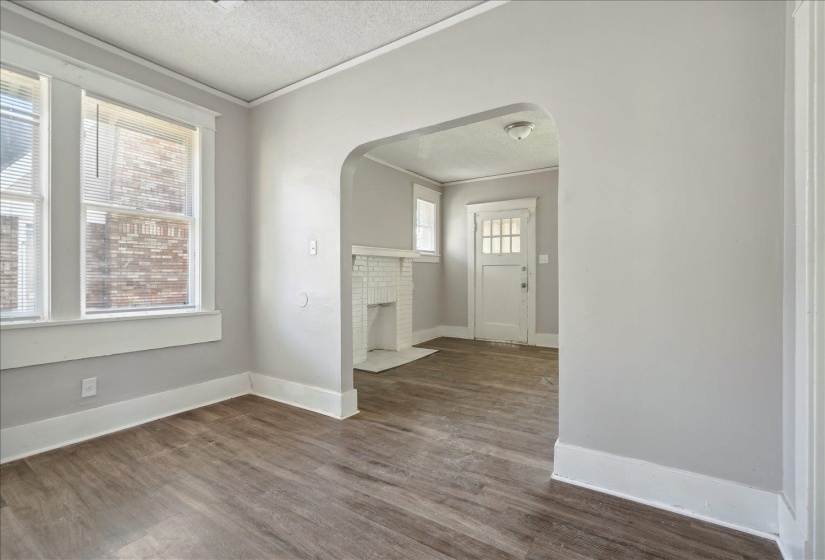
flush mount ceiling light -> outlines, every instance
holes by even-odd
[[[225,13],[229,13],[244,3],[245,0],[212,0],[213,4]]]
[[[517,140],[521,140],[527,137],[531,133],[535,126],[532,122],[516,122],[507,125],[504,129],[511,137]]]

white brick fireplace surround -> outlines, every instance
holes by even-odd
[[[415,251],[370,247],[353,246],[352,283],[353,303],[352,307],[353,323],[353,364],[365,362],[369,350],[380,349],[398,351],[412,346],[412,261],[421,254]],[[395,322],[394,337],[391,329],[370,336],[370,327],[387,328],[387,320]]]

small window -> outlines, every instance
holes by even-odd
[[[45,269],[43,257],[45,211],[48,175],[48,123],[44,113],[49,81],[44,77],[26,74],[3,67],[0,71],[0,315],[3,320],[35,319],[44,317],[44,289]]]
[[[421,252],[425,256],[435,257],[439,256],[440,214],[440,199],[441,193],[414,183],[414,250]]]
[[[173,308],[197,307],[196,192],[195,157],[198,131],[190,126],[171,121],[86,94],[83,103],[83,132],[82,163],[85,242],[85,308],[87,313]]]
[[[482,254],[497,254],[520,253],[521,227],[521,218],[506,218],[502,219],[482,220]]]

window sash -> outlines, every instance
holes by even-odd
[[[415,250],[428,253],[435,253],[435,249],[437,241],[436,237],[437,215],[437,203],[423,198],[416,198],[416,245]]]
[[[87,161],[82,164],[82,208],[81,223],[83,255],[81,270],[82,278],[82,313],[89,316],[96,315],[129,314],[174,310],[201,310],[199,248],[200,228],[198,216],[200,209],[200,130],[195,128],[89,92],[83,92],[83,158],[91,156],[88,142],[94,144],[95,178],[90,177],[91,170]],[[187,224],[187,274],[186,303],[164,305],[151,301],[144,305],[127,305],[103,307],[89,307],[89,261],[87,253],[89,249],[88,230],[90,212],[99,212],[108,215],[125,215],[154,220],[181,222]],[[176,170],[184,174],[183,192],[179,211],[161,210],[152,206],[168,204],[176,205],[175,200],[154,199],[144,203],[138,195],[126,194],[118,202],[105,194],[115,186],[114,170],[110,168],[100,174],[98,166],[106,159],[100,160],[100,129],[96,127],[94,139],[89,137],[89,105],[86,100],[95,101],[98,112],[94,117],[99,118],[100,103],[109,105],[104,126],[109,127],[106,132],[114,135],[108,148],[112,165],[117,154],[120,129],[129,130],[153,140],[157,138],[182,145],[185,163]],[[168,284],[164,283],[149,299],[160,298]],[[141,273],[148,277],[161,273],[147,268]],[[118,114],[119,109],[123,109],[125,117]],[[89,191],[89,178],[94,183]],[[119,279],[128,285],[128,279]],[[151,120],[140,122],[144,117]],[[132,200],[134,204],[123,203]]]
[[[15,309],[0,309],[0,321],[5,322],[42,319],[47,317],[47,255],[49,156],[49,79],[44,76],[2,64],[3,74],[7,85],[3,89],[5,98],[0,110],[0,116],[10,131],[7,141],[29,141],[30,151],[18,158],[4,169],[6,188],[0,189],[0,200],[7,211],[4,216],[17,218],[17,246],[14,250],[17,257],[15,271],[17,276],[15,289],[16,295]],[[19,219],[31,224],[31,239],[21,240],[20,235],[23,231]],[[23,123],[31,128],[30,134],[15,125],[10,123]],[[20,180],[31,184],[26,189],[14,188]],[[32,88],[31,98],[19,97],[28,87]],[[9,169],[18,163],[28,164],[19,169]],[[19,93],[15,95],[11,92],[15,85]],[[31,174],[31,179],[25,180],[26,174]],[[22,210],[30,205],[31,211]],[[5,246],[4,251],[11,249]]]

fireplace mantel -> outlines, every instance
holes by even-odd
[[[420,252],[411,250],[398,249],[378,247],[360,246],[352,246],[352,255],[357,256],[371,256],[395,258],[403,258],[416,259],[420,258]]]

